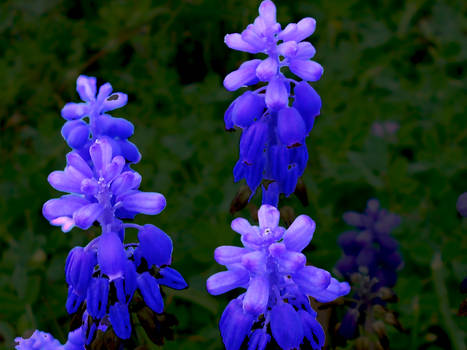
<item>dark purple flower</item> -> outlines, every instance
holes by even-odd
[[[267,187],[263,186],[263,204],[276,204],[281,192],[288,196],[294,191],[298,178],[303,174],[308,157],[306,149],[305,139],[313,127],[315,117],[320,114],[321,99],[307,81],[318,81],[324,71],[320,64],[310,60],[315,54],[315,48],[308,42],[302,41],[314,32],[316,23],[313,18],[306,18],[296,23],[291,23],[281,30],[281,25],[276,20],[276,9],[273,1],[265,0],[260,4],[258,17],[241,33],[227,34],[224,42],[232,49],[255,54],[262,53],[268,56],[264,59],[255,59],[245,62],[236,70],[227,75],[224,81],[225,88],[230,91],[262,82],[267,84],[253,91],[246,91],[231,104],[224,115],[225,126],[228,131],[236,126],[243,129],[240,145],[240,158],[234,169],[235,182],[244,178],[252,191],[252,196],[263,179],[273,182]],[[287,78],[280,69],[286,67],[302,81]]]
[[[250,330],[253,324],[265,330],[270,323],[272,335],[280,346],[284,349],[298,348],[306,336],[311,343],[317,338],[319,344],[324,344],[324,333],[316,320],[316,315],[310,306],[308,297],[312,297],[321,302],[328,302],[347,294],[350,288],[347,282],[340,283],[326,271],[312,266],[306,266],[306,256],[300,252],[311,242],[315,228],[314,220],[305,215],[299,216],[287,230],[279,226],[280,213],[278,209],[270,205],[262,205],[258,212],[259,226],[252,226],[246,219],[238,218],[232,221],[232,229],[240,234],[244,247],[222,246],[217,248],[214,255],[216,261],[227,267],[227,271],[216,273],[207,280],[207,291],[215,296],[237,288],[243,288],[247,291],[230,303],[224,312],[220,324],[221,335],[228,350],[238,350],[245,337],[250,337],[249,343],[252,349],[264,349],[269,340],[268,336],[258,331]],[[240,326],[236,328],[234,322],[238,322]],[[305,312],[308,316],[300,315]]]

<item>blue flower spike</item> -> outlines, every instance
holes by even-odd
[[[261,206],[258,212],[259,226],[252,226],[246,219],[237,218],[232,221],[232,229],[240,234],[244,247],[222,246],[215,250],[214,257],[218,263],[227,267],[227,271],[219,272],[211,276],[207,281],[207,291],[215,296],[237,288],[243,288],[247,291],[231,301],[224,311],[219,324],[222,337],[227,350],[238,350],[247,337],[250,349],[264,349],[272,336],[282,349],[297,349],[307,339],[314,349],[320,349],[324,344],[324,332],[316,319],[316,314],[311,307],[308,298],[312,297],[321,302],[329,302],[349,293],[350,287],[347,282],[339,282],[326,271],[306,264],[306,256],[300,252],[311,242],[316,225],[314,221],[306,215],[298,216],[288,229],[279,226],[280,212],[276,207],[266,204]],[[267,333],[270,326],[271,334]]]
[[[282,193],[288,196],[294,191],[298,178],[303,174],[308,158],[305,140],[313,127],[315,118],[320,114],[321,100],[319,96],[309,83],[319,80],[323,72],[322,65],[310,59],[315,55],[316,51],[312,44],[304,40],[314,32],[317,22],[312,18],[305,18],[298,22],[289,24],[283,29],[276,19],[276,7],[272,1],[266,0],[260,4],[258,17],[243,32],[225,35],[225,43],[229,48],[254,54],[260,53],[268,56],[264,59],[255,59],[244,62],[239,68],[226,76],[224,80],[224,87],[231,92],[247,86],[266,84],[253,91],[247,90],[230,105],[224,116],[225,126],[228,131],[237,127],[243,129],[240,144],[240,157],[234,169],[235,182],[244,178],[252,191],[252,196],[263,180],[267,180],[270,186],[263,186],[263,204],[277,205],[279,195]],[[287,67],[301,81],[286,77],[282,70]]]
[[[75,227],[85,230],[97,223],[103,232],[83,247],[76,247],[71,250],[65,263],[65,275],[69,288],[66,309],[71,314],[77,312],[82,303],[86,304],[81,326],[63,346],[44,333],[34,333],[32,340],[18,340],[20,349],[28,349],[25,344],[39,344],[46,343],[61,348],[77,350],[92,343],[98,329],[107,329],[109,322],[118,338],[129,339],[132,334],[131,317],[129,307],[135,293],[139,293],[150,308],[157,313],[164,312],[164,304],[159,285],[183,290],[187,285],[181,274],[171,267],[173,246],[170,237],[154,225],[139,225],[131,223],[123,223],[122,219],[132,219],[138,214],[157,215],[166,207],[166,199],[161,193],[139,191],[142,177],[131,168],[131,164],[139,161],[141,157],[137,148],[127,140],[134,132],[133,124],[124,119],[111,117],[108,112],[127,105],[127,95],[119,92],[113,93],[109,82],[97,89],[96,78],[82,75],[77,80],[77,90],[83,102],[66,104],[62,111],[62,117],[67,120],[62,130],[63,136],[72,149],[66,158],[67,163],[64,171],[53,171],[47,179],[54,189],[67,193],[59,198],[49,200],[43,206],[43,215],[52,225],[61,227],[63,232],[68,232]],[[138,229],[138,243],[125,243],[125,229]]]

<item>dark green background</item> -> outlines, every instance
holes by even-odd
[[[78,101],[74,83],[79,74],[92,75],[129,95],[129,104],[112,115],[130,119],[135,125],[135,135],[130,139],[137,144],[144,158],[134,168],[143,175],[142,190],[162,192],[167,198],[168,206],[158,217],[137,216],[137,223],[154,223],[171,235],[174,242],[173,265],[186,277],[191,289],[181,292],[168,292],[167,311],[177,314],[179,322],[175,341],[167,343],[166,349],[222,349],[216,324],[228,297],[211,297],[205,290],[205,278],[222,268],[213,261],[213,249],[221,244],[240,244],[237,235],[230,230],[229,204],[241,184],[234,184],[232,170],[238,155],[239,133],[224,132],[223,111],[238,94],[224,91],[222,78],[249,56],[228,49],[223,42],[224,34],[240,31],[256,17],[259,1],[242,0],[102,1],[21,0],[0,2],[0,341],[6,349],[14,337],[39,327],[64,341],[69,320],[65,310],[66,288],[63,269],[66,255],[73,246],[86,244],[98,231],[73,229],[68,235],[49,225],[40,213],[43,202],[60,195],[45,181],[49,172],[64,168],[67,146],[59,134],[63,121],[59,109],[68,101]],[[401,300],[392,307],[400,313],[400,322],[409,331],[403,335],[389,329],[391,349],[417,349],[423,344],[437,350],[432,325],[441,327],[439,334],[450,337],[444,349],[466,349],[460,329],[467,329],[467,321],[455,315],[462,298],[457,285],[467,274],[467,221],[456,214],[456,198],[467,189],[466,67],[467,47],[466,3],[460,0],[370,1],[299,0],[295,1],[277,0],[278,18],[283,25],[309,15],[317,19],[317,31],[310,39],[317,49],[316,60],[326,68],[322,80],[314,85],[324,101],[322,111],[308,140],[310,159],[304,177],[311,204],[304,208],[294,195],[281,202],[293,207],[297,214],[306,213],[316,221],[317,229],[313,241],[316,250],[307,253],[310,263],[331,270],[341,253],[335,238],[347,228],[341,218],[344,211],[363,210],[369,197],[380,198],[383,207],[401,215],[404,223],[393,233],[400,243],[405,264],[395,289]],[[401,127],[392,138],[376,138],[369,132],[374,121],[395,120]],[[442,265],[433,269],[431,264],[436,253],[440,253]],[[250,219],[248,209],[240,213]]]

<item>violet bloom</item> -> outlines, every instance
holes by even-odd
[[[111,94],[111,84],[103,84],[96,96],[96,78],[79,76],[76,89],[85,103],[69,103],[62,109],[62,117],[73,121],[67,122],[64,128],[76,122],[69,134],[62,131],[65,139],[75,149],[67,155],[67,164],[64,171],[53,171],[47,179],[55,189],[69,193],[61,197],[47,201],[43,207],[43,214],[52,225],[61,226],[63,232],[68,232],[75,226],[87,230],[97,221],[103,232],[84,247],[75,247],[70,251],[65,264],[65,275],[68,286],[67,311],[71,314],[76,313],[81,305],[86,304],[79,335],[87,346],[95,339],[97,330],[111,326],[119,339],[129,339],[132,333],[131,316],[129,307],[135,293],[139,293],[147,306],[157,313],[163,313],[164,305],[160,285],[183,290],[187,285],[180,273],[170,267],[172,256],[172,242],[169,236],[154,225],[142,225],[123,223],[122,219],[132,219],[139,213],[153,215],[158,214],[165,208],[166,200],[161,193],[139,191],[141,176],[130,167],[130,163],[140,160],[136,146],[132,151],[126,138],[133,133],[133,126],[124,119],[116,119],[101,113],[126,105],[127,95],[120,93]],[[125,229],[138,229],[138,243],[125,243]],[[78,145],[80,132],[86,141]],[[85,117],[89,117],[89,125],[81,121]]]
[[[259,16],[243,32],[226,35],[225,42],[230,48],[254,54],[261,53],[268,55],[266,59],[254,59],[243,63],[239,69],[227,75],[223,83],[227,90],[233,91],[242,87],[263,83],[267,84],[253,91],[246,91],[229,106],[224,117],[226,129],[232,129],[236,126],[243,129],[240,144],[240,158],[234,169],[235,182],[244,177],[253,194],[264,179],[268,185],[263,185],[263,204],[277,205],[279,194],[283,193],[288,196],[294,191],[298,178],[303,174],[308,158],[305,139],[313,127],[315,117],[320,114],[321,100],[318,94],[307,82],[319,80],[323,72],[322,66],[311,59],[315,54],[316,50],[309,42],[303,41],[315,31],[316,21],[312,18],[305,18],[298,22],[289,24],[283,29],[276,21],[276,8],[272,1],[264,0],[259,7]],[[281,70],[286,67],[302,81],[287,78]]]
[[[457,201],[456,206],[457,210],[461,216],[466,217],[467,217],[467,192],[465,192],[459,196]]]
[[[62,135],[70,147],[77,151],[84,158],[89,161],[89,148],[97,138],[105,138],[112,144],[113,154],[122,156],[131,163],[136,163],[142,158],[136,146],[127,140],[134,133],[134,127],[132,123],[125,119],[121,118],[115,118],[106,113],[106,112],[125,106],[127,102],[128,98],[126,94],[118,92],[112,94],[112,86],[108,83],[103,84],[99,89],[97,94],[96,78],[80,75],[77,80],[77,85],[76,89],[83,102],[79,103],[67,103],[63,108],[61,112],[62,117],[67,120],[62,129]],[[88,118],[89,122],[87,124],[82,118]]]
[[[298,349],[302,343],[309,342],[313,349],[321,349],[324,344],[325,337],[323,329],[316,319],[316,312],[311,308],[308,297],[312,297],[321,302],[328,302],[347,294],[350,289],[348,282],[340,283],[325,270],[306,265],[306,257],[301,252],[311,241],[315,228],[314,220],[305,215],[298,216],[288,229],[278,226],[280,215],[278,208],[265,204],[258,210],[259,226],[251,226],[246,219],[238,218],[232,221],[232,229],[240,234],[244,247],[222,246],[215,249],[215,259],[218,263],[227,266],[227,271],[216,273],[207,280],[207,291],[215,296],[237,288],[243,288],[247,291],[230,302],[224,311],[219,324],[221,334],[227,350],[238,350],[248,336],[248,349],[257,350],[264,350],[270,339],[268,328],[278,345],[283,349]]]
[[[18,336],[15,340],[15,349],[18,350],[85,350],[84,343],[82,340],[81,329],[69,332],[67,342],[63,345],[56,339],[52,335],[48,333],[37,330],[30,336],[32,337],[25,339]]]
[[[368,201],[367,208],[365,213],[348,212],[344,214],[344,221],[351,226],[355,226],[354,230],[342,233],[337,241],[342,248],[344,254],[337,264],[337,269],[346,279],[350,279],[351,274],[357,272],[363,272],[371,278],[377,278],[378,282],[375,288],[383,286],[392,287],[395,285],[397,278],[397,271],[402,265],[402,258],[398,251],[398,244],[396,240],[389,235],[391,231],[400,224],[400,217],[384,209],[380,209],[379,201],[373,199]]]

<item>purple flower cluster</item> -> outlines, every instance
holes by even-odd
[[[138,149],[126,139],[133,133],[133,125],[124,119],[112,117],[104,112],[126,105],[127,95],[120,93],[111,94],[112,88],[108,83],[101,86],[96,98],[96,78],[80,76],[77,81],[77,91],[86,103],[68,103],[62,110],[62,116],[69,120],[62,130],[63,137],[73,149],[67,156],[67,164],[64,171],[53,171],[47,179],[54,188],[67,194],[59,198],[48,200],[43,207],[43,214],[52,225],[60,226],[65,233],[75,226],[86,230],[96,222],[102,227],[102,234],[83,247],[76,247],[71,250],[65,263],[65,274],[69,289],[66,305],[68,313],[75,313],[84,302],[86,306],[81,333],[86,344],[90,344],[95,337],[97,329],[106,328],[110,324],[118,338],[128,339],[132,332],[129,305],[135,292],[140,292],[147,306],[157,313],[162,313],[164,306],[160,285],[178,289],[186,288],[187,284],[179,273],[170,267],[172,251],[172,242],[169,236],[156,226],[148,224],[142,226],[130,223],[124,223],[121,219],[132,219],[138,214],[159,214],[165,207],[166,201],[162,193],[140,192],[141,176],[130,168],[130,163],[140,160]],[[138,229],[138,243],[124,243],[127,228]],[[89,123],[84,123],[83,118],[88,118]]]
[[[338,262],[336,268],[346,279],[350,279],[351,273],[360,272],[367,274],[370,278],[374,277],[378,279],[378,283],[376,287],[381,286],[392,287],[396,283],[397,277],[397,270],[402,266],[402,258],[398,251],[398,244],[396,240],[389,235],[391,231],[400,224],[400,217],[384,209],[380,209],[379,200],[373,199],[368,201],[365,213],[349,212],[345,213],[343,217],[344,221],[351,226],[355,226],[355,230],[342,233],[337,241],[343,250],[343,256]]]
[[[353,296],[354,301],[344,316],[340,325],[339,332],[345,339],[350,339],[355,336],[358,324],[363,324],[368,314],[373,313],[372,308],[377,305],[384,306],[392,297],[391,287],[395,285],[397,278],[397,271],[402,265],[402,258],[398,251],[398,242],[389,235],[391,231],[400,224],[400,217],[384,209],[380,209],[380,204],[377,200],[373,199],[368,201],[365,213],[347,212],[343,217],[345,222],[350,225],[355,226],[356,230],[349,231],[340,235],[338,242],[344,252],[343,256],[336,265],[337,270],[348,280],[352,280],[355,292]]]
[[[308,82],[319,80],[323,72],[322,66],[311,59],[315,54],[315,49],[309,42],[303,41],[314,32],[316,21],[312,18],[305,18],[298,22],[289,24],[283,29],[276,21],[276,9],[273,1],[265,0],[260,4],[258,17],[243,32],[226,35],[225,42],[230,48],[254,54],[261,53],[269,56],[264,59],[255,59],[244,62],[237,70],[227,75],[223,83],[227,90],[233,91],[242,87],[263,83],[267,84],[253,91],[246,91],[231,104],[227,110],[224,118],[226,129],[232,129],[236,126],[243,130],[240,142],[240,158],[234,168],[235,181],[245,178],[253,194],[263,180],[263,204],[277,205],[280,192],[288,196],[294,191],[298,178],[302,175],[307,163],[308,157],[305,139],[313,127],[315,117],[320,114],[321,98]],[[282,71],[286,67],[303,81],[299,81],[286,77]]]
[[[227,271],[216,273],[207,280],[207,290],[215,296],[237,288],[243,288],[247,291],[230,302],[224,311],[219,324],[222,337],[227,350],[238,350],[248,336],[248,350],[264,350],[271,339],[271,335],[282,349],[298,349],[303,342],[309,342],[313,349],[321,349],[324,344],[325,337],[323,329],[316,319],[316,312],[310,307],[309,296],[321,302],[329,302],[351,291],[348,282],[339,282],[326,271],[306,264],[306,256],[300,252],[311,242],[315,228],[315,223],[310,217],[303,215],[297,217],[287,230],[279,225],[280,214],[278,208],[265,204],[258,210],[259,226],[252,226],[246,219],[238,218],[232,221],[232,229],[240,234],[244,247],[222,246],[216,249],[214,255],[217,262],[227,267]]]

